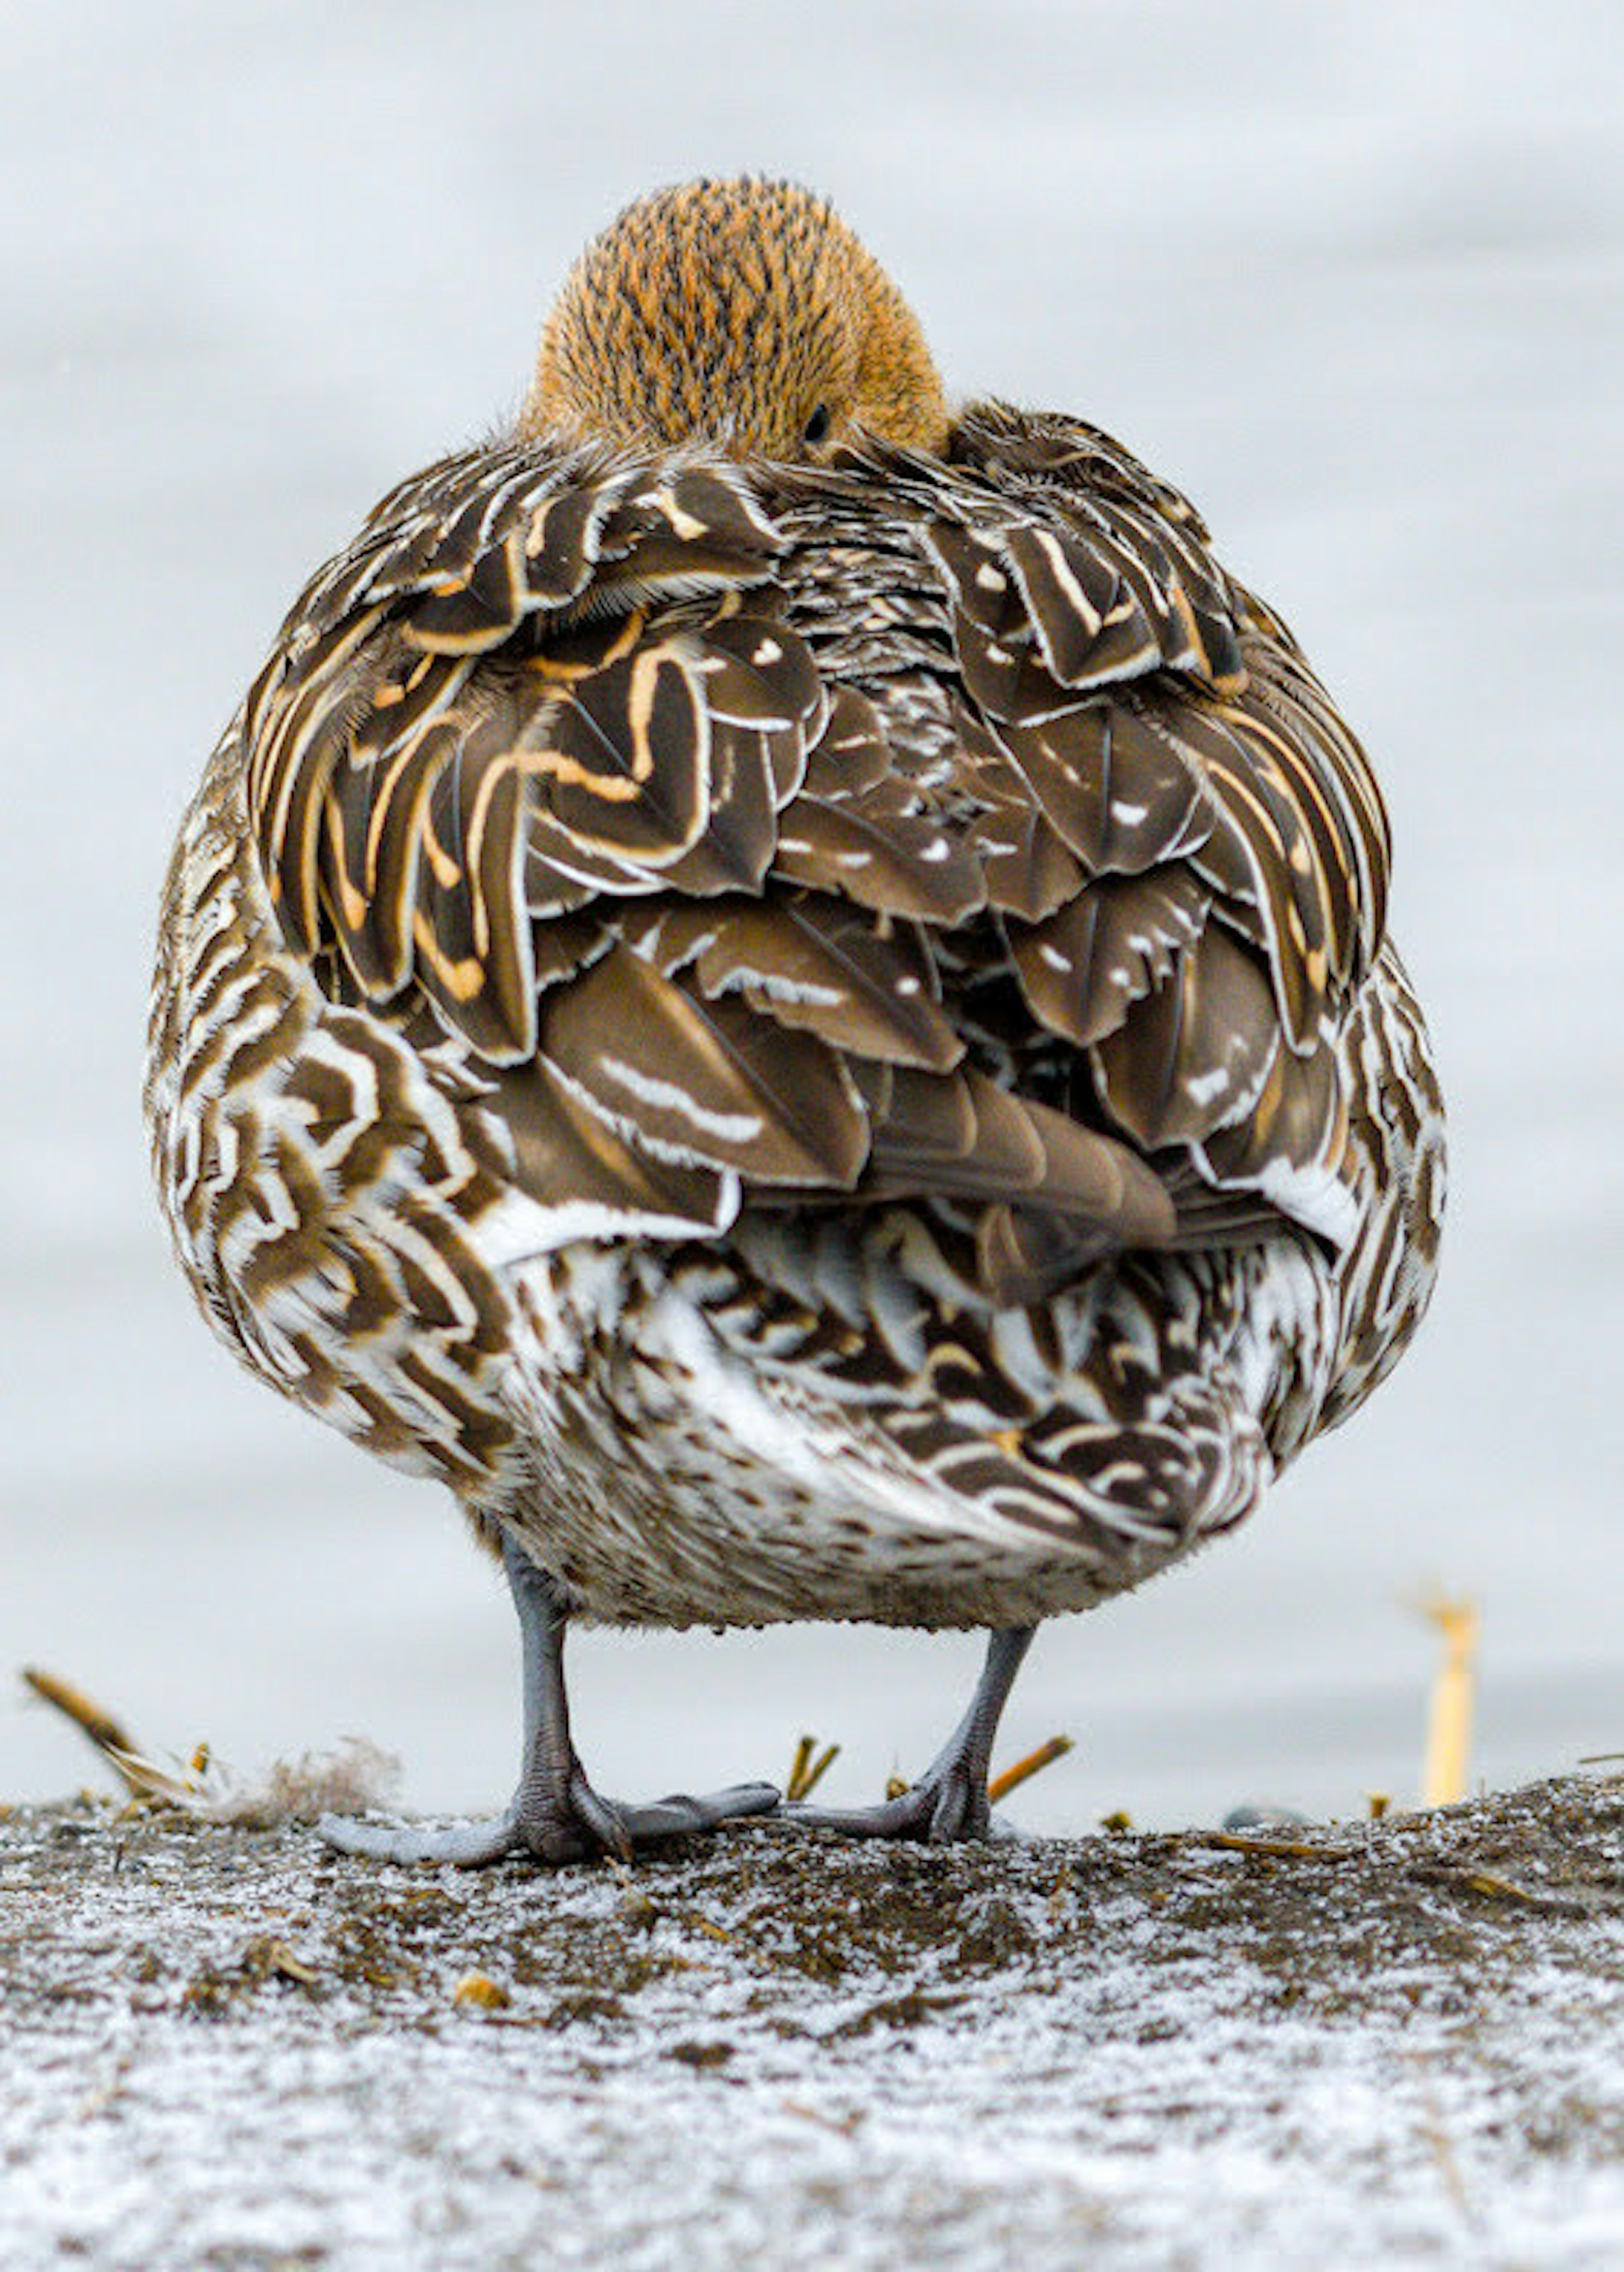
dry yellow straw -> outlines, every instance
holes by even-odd
[[[992,1779],[988,1790],[989,1801],[996,1805],[1010,1792],[1074,1748],[1074,1739],[1065,1735],[1057,1735]]]
[[[1480,1619],[1474,1603],[1435,1596],[1422,1604],[1423,1612],[1444,1638],[1444,1655],[1433,1690],[1422,1780],[1421,1805],[1428,1808],[1449,1805],[1463,1797],[1466,1792],[1475,1688],[1475,1661]]]
[[[37,1695],[67,1716],[103,1755],[133,1794],[146,1787],[127,1762],[135,1751],[134,1742],[123,1723],[72,1684],[41,1667],[24,1666],[21,1678]]]
[[[816,1738],[806,1733],[799,1740],[783,1795],[789,1803],[797,1803],[806,1799],[838,1756],[841,1747],[836,1744],[828,1745],[819,1755]]]
[[[40,1666],[23,1666],[21,1678],[36,1694],[65,1715],[86,1736],[123,1782],[131,1797],[183,1804],[195,1787],[195,1782],[176,1776],[141,1756],[123,1723],[71,1683]],[[193,1779],[201,1776],[208,1763],[207,1747],[200,1745],[190,1761],[188,1774]]]

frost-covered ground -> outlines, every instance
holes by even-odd
[[[1011,1747],[1066,1727],[1080,1749],[1032,1791],[1033,1820],[1072,1831],[1126,1804],[1139,1820],[1212,1820],[1248,1792],[1356,1812],[1367,1784],[1413,1790],[1432,1644],[1403,1604],[1434,1576],[1479,1597],[1486,1618],[1478,1769],[1498,1783],[1624,1743],[1621,1314],[1624,1311],[1624,903],[1617,659],[1623,636],[1624,11],[1559,0],[1305,8],[1290,0],[932,0],[932,6],[378,0],[233,9],[213,0],[22,0],[0,13],[7,123],[0,145],[0,1670],[39,1658],[109,1695],[147,1736],[250,1761],[364,1730],[401,1752],[418,1805],[489,1803],[508,1782],[515,1678],[507,1609],[438,1495],[393,1478],[235,1374],[195,1319],[164,1252],[146,1186],[135,1104],[152,911],[177,811],[292,592],[388,483],[514,401],[546,298],[580,243],[638,188],[701,168],[791,168],[827,186],[909,288],[953,382],[1078,408],[1111,426],[1201,502],[1233,565],[1283,607],[1374,751],[1395,810],[1398,927],[1434,1019],[1456,1111],[1456,1197],[1442,1291],[1424,1342],[1366,1416],[1307,1461],[1245,1537],[1139,1600],[1044,1635],[1015,1697]],[[609,1787],[652,1788],[775,1772],[801,1724],[842,1739],[848,1790],[930,1756],[969,1689],[975,1643],[813,1632],[737,1640],[588,1639],[575,1652],[581,1740]],[[79,1772],[70,1738],[0,1686],[0,1796],[50,1795]]]
[[[1568,1782],[1433,1816],[1227,1846],[1201,1833],[945,1850],[852,1849],[765,1827],[637,1871],[407,1871],[337,1860],[297,1827],[256,1833],[81,1805],[18,1811],[0,1827],[0,2228],[8,2272],[77,2262],[99,2272],[394,2267],[432,2272],[572,2263],[634,2267],[992,2265],[1148,2272],[1342,2272],[1393,2265],[1583,2272],[1624,2261],[1624,1786]]]

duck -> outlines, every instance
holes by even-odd
[[[385,1461],[444,1483],[506,1579],[520,1629],[524,1733],[512,1802],[481,1822],[324,1821],[345,1851],[408,1863],[612,1857],[760,1815],[847,1835],[947,1842],[989,1835],[988,1767],[1002,1710],[1038,1625],[1109,1602],[1239,1526],[1299,1451],[1358,1409],[1411,1342],[1434,1282],[1445,1187],[1444,1113],[1427,1027],[1387,926],[1391,834],[1371,764],[1282,619],[1223,566],[1183,494],[1081,416],[947,396],[909,302],[826,198],[788,180],[701,178],[639,198],[587,247],[560,288],[517,416],[395,486],[296,600],[183,816],[161,908],[144,1101],[160,1198],[180,1266],[211,1327],[251,1371]],[[986,1633],[984,1671],[948,1741],[902,1795],[869,1807],[787,1803],[767,1782],[632,1804],[600,1795],[575,1749],[563,1661],[571,1624],[723,1629],[807,1619]]]

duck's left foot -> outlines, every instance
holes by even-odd
[[[435,1827],[381,1823],[326,1814],[316,1827],[326,1842],[346,1853],[399,1863],[447,1863],[466,1867],[479,1867],[516,1852],[552,1866],[609,1853],[629,1862],[639,1849],[664,1840],[707,1832],[730,1820],[772,1812],[778,1806],[780,1794],[773,1785],[752,1782],[703,1796],[675,1795],[636,1807],[605,1799],[594,1790],[576,1764],[563,1788],[543,1792],[521,1791],[499,1818]]]
[[[437,1827],[376,1823],[326,1814],[316,1827],[326,1842],[343,1852],[400,1863],[446,1863],[474,1868],[516,1853],[553,1865],[609,1854],[629,1862],[640,1846],[715,1829],[729,1820],[773,1812],[781,1796],[772,1784],[749,1782],[702,1797],[677,1794],[637,1807],[602,1798],[590,1785],[573,1747],[562,1664],[567,1609],[550,1579],[511,1541],[505,1543],[504,1560],[520,1628],[523,1655],[524,1729],[521,1772],[514,1797],[505,1812],[493,1820]]]
[[[969,1710],[942,1751],[917,1782],[894,1798],[867,1808],[841,1809],[797,1801],[780,1809],[781,1819],[804,1827],[827,1828],[849,1836],[948,1843],[1015,1835],[993,1821],[988,1790],[988,1768],[1000,1715],[1033,1636],[1033,1628],[1013,1628],[992,1634],[983,1673]]]
[[[1014,1835],[992,1820],[984,1774],[968,1773],[961,1761],[946,1773],[931,1772],[896,1797],[869,1807],[842,1809],[804,1801],[782,1805],[780,1819],[800,1827],[830,1829],[849,1836],[944,1843],[977,1841]]]

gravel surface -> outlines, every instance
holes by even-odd
[[[766,1825],[635,1868],[411,1870],[336,1858],[296,1822],[260,1829],[91,1800],[11,1809],[0,1822],[0,2211],[7,2266],[409,2267],[999,2264],[1111,2268],[1593,2267],[1624,2258],[1624,1782],[1567,1779],[1426,1816],[1254,1834],[1107,1835],[959,1850],[860,1848]]]

